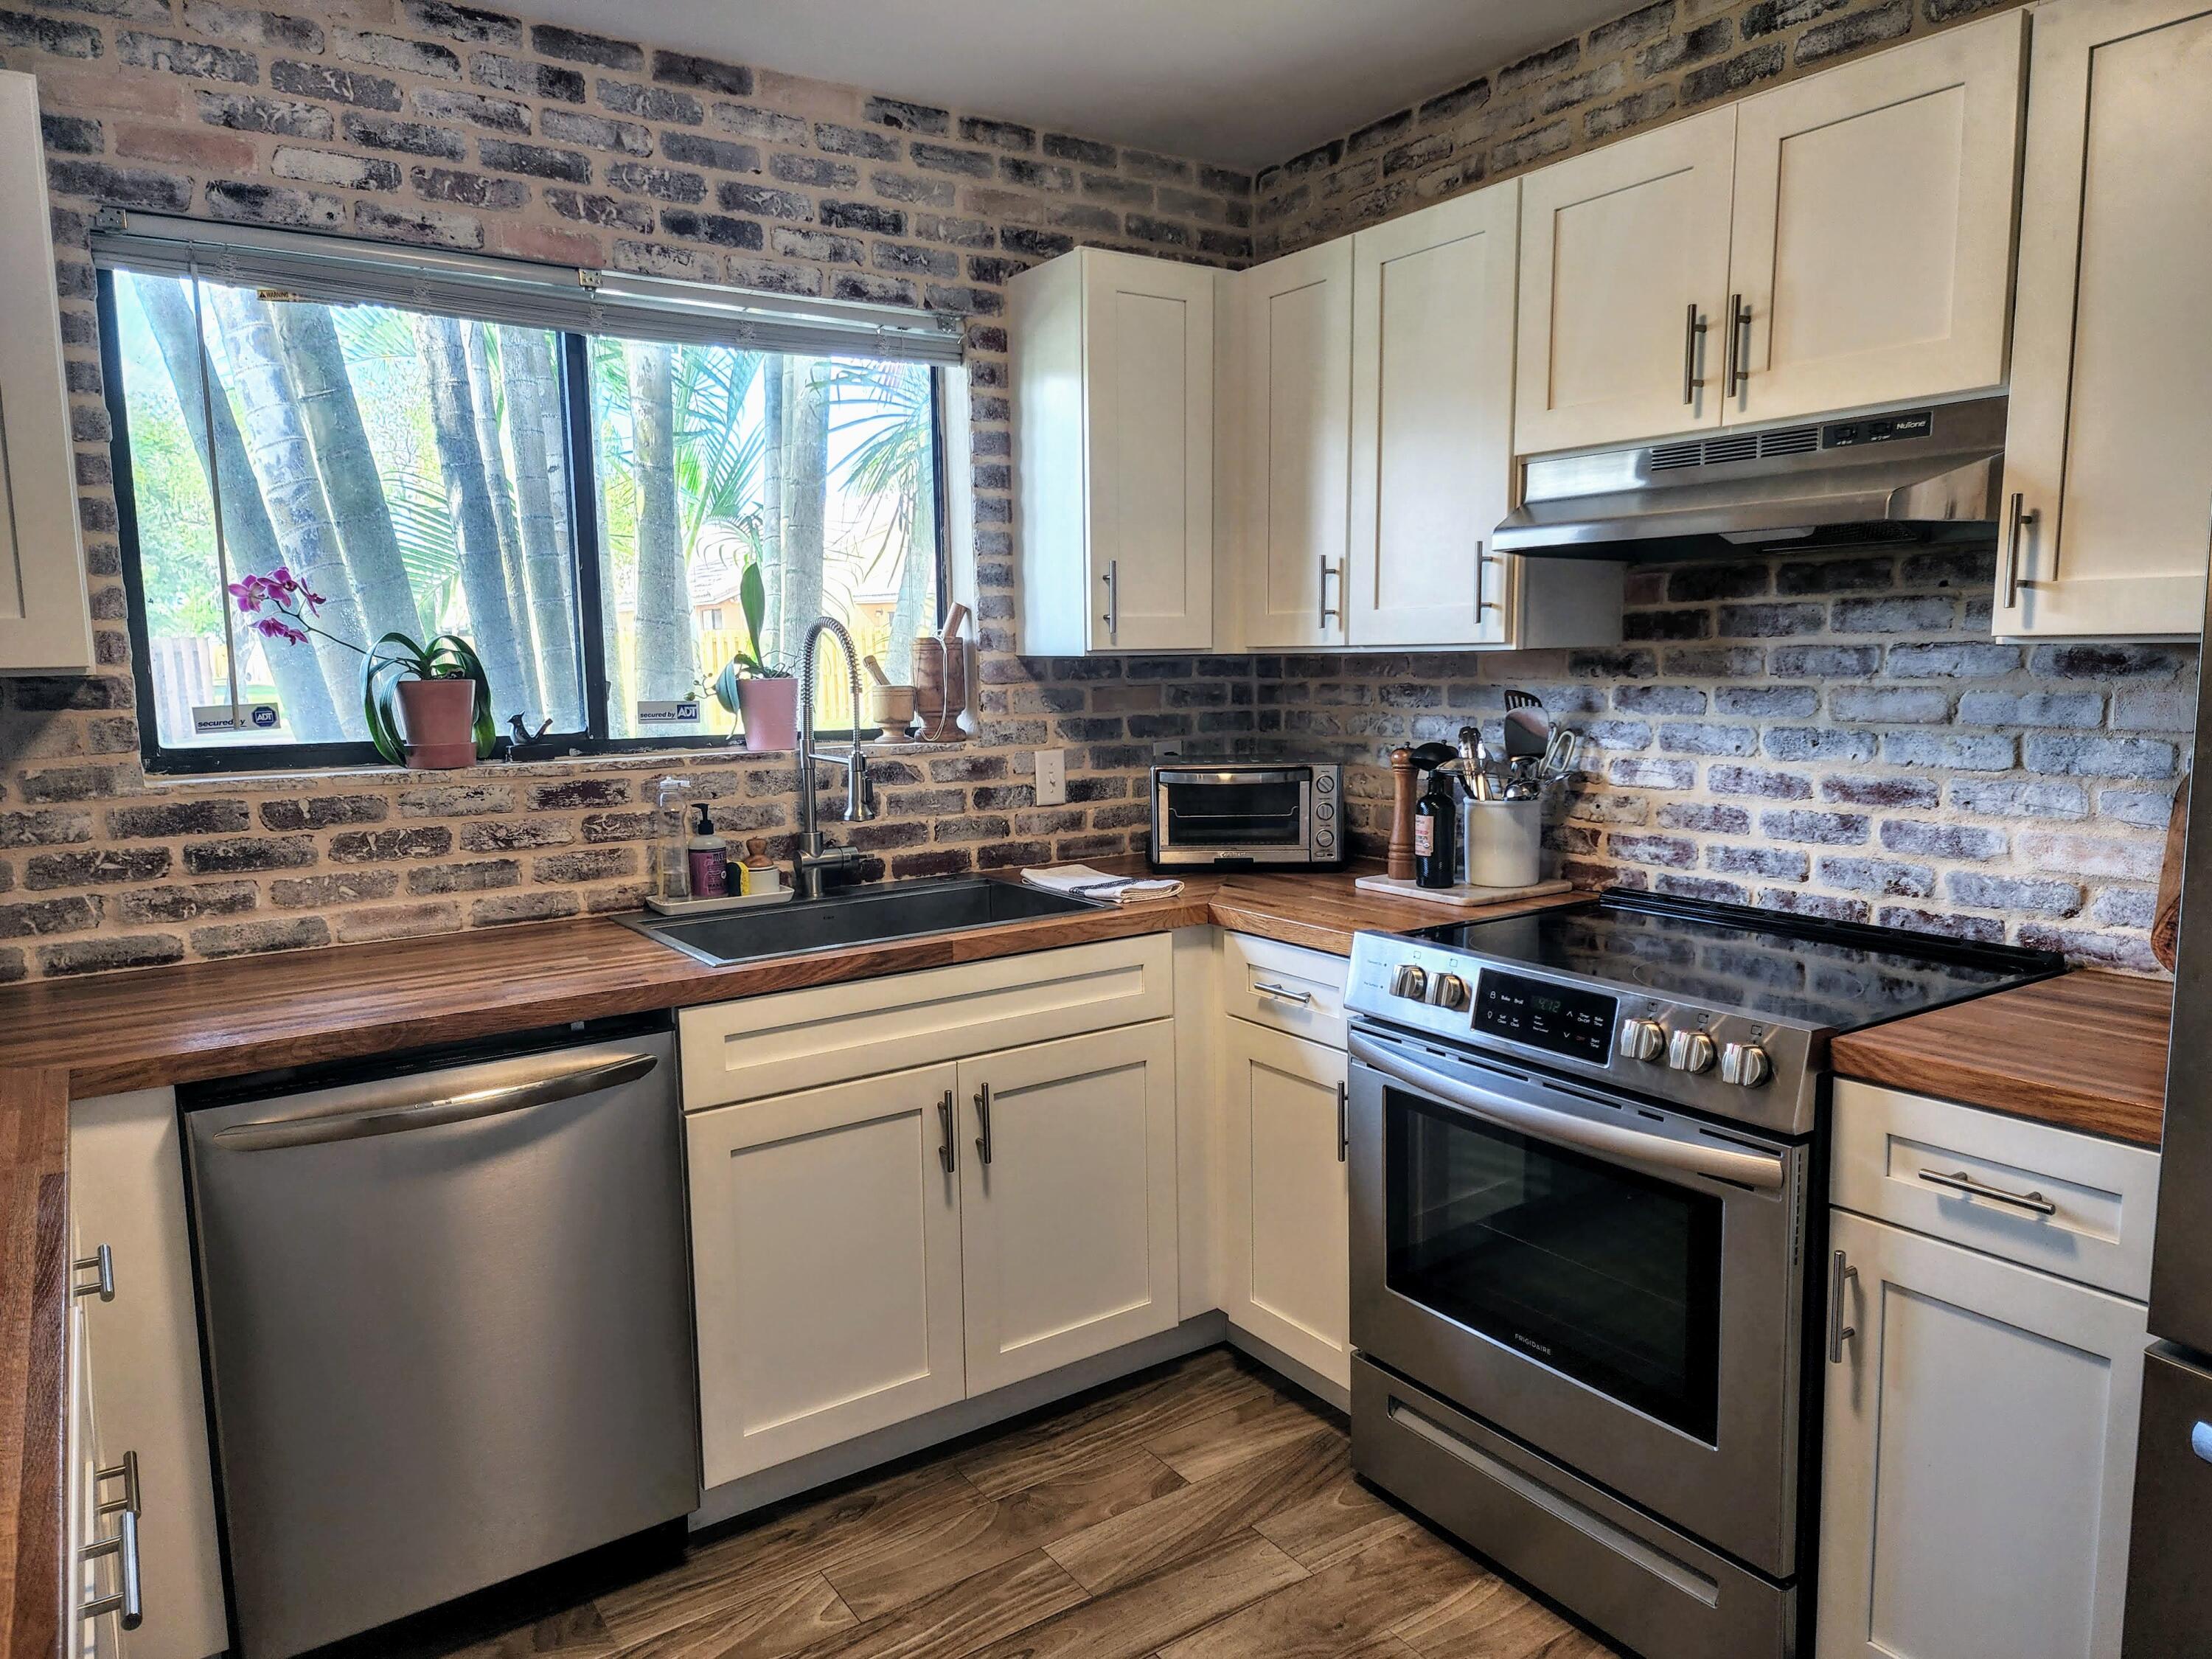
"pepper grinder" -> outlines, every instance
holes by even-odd
[[[1387,847],[1387,875],[1394,880],[1413,880],[1416,873],[1413,834],[1414,809],[1418,787],[1417,769],[1411,748],[1401,747],[1392,750],[1390,756],[1394,792],[1393,814]]]

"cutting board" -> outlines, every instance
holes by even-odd
[[[1423,888],[1412,879],[1382,875],[1368,875],[1357,878],[1355,886],[1359,890],[1462,908],[1480,907],[1571,891],[1572,884],[1562,878],[1519,887],[1502,888],[1464,884],[1442,889]]]

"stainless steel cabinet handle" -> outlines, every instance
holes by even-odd
[[[95,1470],[92,1478],[95,1492],[95,1513],[101,1516],[126,1511],[136,1516],[141,1510],[138,1462],[135,1450],[125,1451],[122,1462],[117,1465]],[[123,1495],[118,1498],[97,1499],[97,1488],[106,1482],[119,1480],[123,1484]]]
[[[1750,372],[1748,366],[1752,310],[1738,294],[1730,295],[1729,336],[1723,382],[1725,398],[1733,398],[1747,386]]]
[[[939,1158],[943,1171],[949,1176],[957,1171],[954,1119],[956,1102],[955,1090],[949,1088],[945,1091],[938,1106],[941,1134]]]
[[[1697,303],[1693,300],[1686,307],[1684,347],[1682,402],[1686,406],[1695,405],[1697,388],[1701,383],[1697,375],[1698,344],[1708,326],[1701,319]]]
[[[1341,623],[1343,616],[1342,605],[1343,571],[1340,563],[1333,568],[1331,560],[1325,554],[1320,559],[1319,627],[1323,631],[1327,630],[1333,617]],[[1339,586],[1339,604],[1333,608],[1328,602],[1328,585],[1333,576],[1337,580]]]
[[[1832,1253],[1828,1303],[1828,1322],[1829,1331],[1828,1361],[1832,1365],[1842,1363],[1844,1345],[1857,1337],[1856,1327],[1844,1323],[1844,1298],[1850,1288],[1856,1284],[1858,1272],[1848,1264],[1845,1253],[1839,1249]]]
[[[1503,562],[1500,557],[1486,552],[1486,541],[1478,540],[1476,544],[1475,577],[1475,611],[1478,623],[1483,612],[1502,609],[1500,602],[1486,598],[1485,572],[1487,567]]]
[[[139,1628],[143,1614],[138,1546],[138,1516],[132,1510],[119,1513],[118,1534],[83,1546],[80,1558],[88,1564],[112,1554],[118,1559],[120,1580],[118,1590],[111,1595],[86,1601],[81,1609],[82,1616],[88,1620],[112,1613],[119,1613],[121,1628],[127,1631]]]
[[[2056,1215],[2057,1206],[2038,1191],[2019,1194],[1978,1182],[1964,1170],[1946,1174],[1923,1169],[1917,1172],[1920,1181],[1965,1194],[2012,1206],[2040,1216]]]
[[[1109,643],[1118,642],[1118,560],[1109,561],[1107,571],[1101,579],[1106,589],[1106,609],[1103,618],[1107,629]]]
[[[338,1142],[477,1120],[621,1086],[647,1075],[659,1064],[655,1054],[636,1054],[589,1063],[566,1073],[520,1084],[398,1106],[341,1114],[309,1114],[236,1125],[215,1133],[211,1144],[226,1151],[252,1152]]]
[[[975,1102],[980,1133],[975,1143],[982,1164],[988,1167],[994,1160],[991,1117],[992,1102],[991,1085],[987,1082],[979,1088],[975,1097]]]
[[[2011,499],[2008,520],[2008,545],[2003,606],[2008,610],[2017,608],[2021,581],[2020,575],[2021,546],[2023,531],[2039,525],[2041,514],[2039,510],[2025,510],[2023,492],[2015,492]]]
[[[1312,993],[1294,991],[1277,984],[1255,981],[1252,988],[1255,994],[1279,1001],[1311,1008],[1316,1002]]]
[[[1348,1156],[1349,1124],[1348,1116],[1348,1083],[1340,1082],[1337,1086],[1338,1142],[1337,1154],[1340,1164],[1346,1163]]]
[[[71,1265],[72,1276],[88,1272],[97,1273],[94,1282],[74,1285],[71,1291],[76,1297],[96,1294],[102,1302],[112,1302],[116,1292],[111,1246],[102,1243],[93,1255],[74,1261]]]

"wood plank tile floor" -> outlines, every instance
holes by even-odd
[[[1516,1589],[1352,1476],[1345,1421],[1230,1350],[1218,1347],[979,1439],[708,1536],[672,1568],[449,1655],[455,1659],[1607,1659],[1613,1650]]]

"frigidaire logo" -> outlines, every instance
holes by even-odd
[[[1553,1352],[1551,1346],[1517,1331],[1512,1334],[1515,1340],[1525,1347],[1547,1358],[1551,1357]]]

